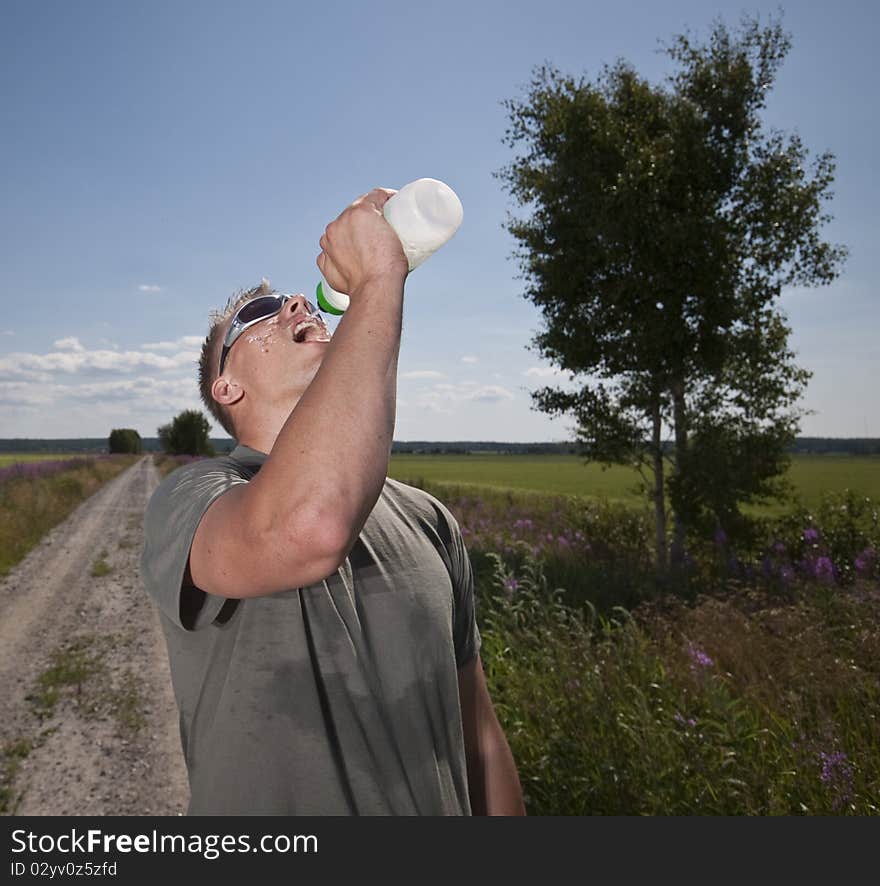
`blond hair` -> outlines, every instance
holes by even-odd
[[[263,278],[258,286],[247,290],[240,290],[230,297],[222,310],[212,311],[210,317],[211,324],[201,350],[198,368],[198,378],[201,398],[209,411],[233,439],[237,439],[233,419],[227,408],[215,400],[212,394],[212,386],[218,375],[220,353],[222,349],[226,322],[246,302],[258,296],[272,294],[273,290],[268,280]]]

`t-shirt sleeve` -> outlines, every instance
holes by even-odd
[[[205,593],[186,581],[190,549],[199,523],[210,505],[215,499],[239,483],[246,483],[247,479],[231,469],[207,461],[192,463],[176,470],[161,482],[148,503],[144,521],[145,543],[142,559],[142,575],[145,589],[161,610],[174,624],[185,630],[197,630],[212,623],[226,602],[225,598]]]
[[[481,638],[475,615],[474,584],[473,569],[457,521],[449,515],[451,538],[448,547],[451,567],[450,571],[453,587],[454,602],[453,623],[453,635],[457,667],[461,667],[470,661],[478,654],[481,644]]]

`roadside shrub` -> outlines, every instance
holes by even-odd
[[[142,440],[139,433],[134,429],[124,428],[126,429],[113,429],[110,434],[108,440],[108,451],[111,453],[123,453],[140,454],[142,451]]]

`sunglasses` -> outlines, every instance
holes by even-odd
[[[288,294],[273,294],[254,298],[241,306],[234,316],[225,337],[219,363],[218,376],[222,374],[227,356],[232,346],[246,329],[263,320],[267,319],[280,313],[287,301],[295,296]],[[305,305],[310,315],[318,316],[318,310],[310,301],[306,300]]]

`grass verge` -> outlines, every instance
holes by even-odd
[[[107,482],[137,461],[138,456],[109,456],[90,460],[87,464],[47,476],[13,477],[0,482],[0,576],[7,574],[42,538],[49,530],[65,519],[81,503]]]

